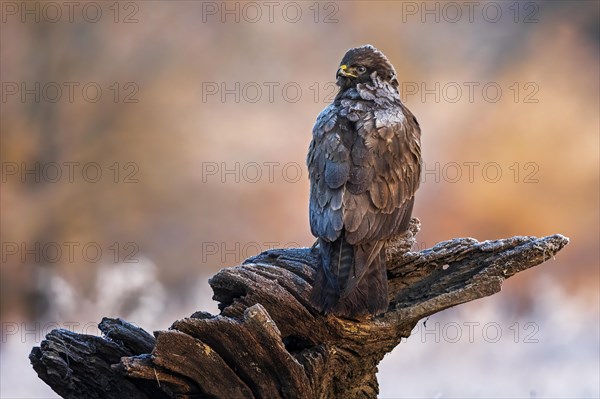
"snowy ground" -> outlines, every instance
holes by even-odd
[[[381,364],[378,376],[380,384],[380,398],[600,398],[600,352],[598,316],[598,303],[586,304],[575,298],[569,298],[555,285],[546,282],[539,290],[541,296],[534,304],[533,311],[525,316],[515,317],[505,310],[507,301],[502,295],[463,305],[430,317],[425,326],[420,322],[409,339],[387,355]]]

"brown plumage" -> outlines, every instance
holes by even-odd
[[[319,311],[349,318],[360,318],[385,312],[388,306],[385,248],[388,239],[406,230],[411,216],[415,192],[418,188],[421,170],[420,129],[415,117],[400,101],[396,72],[385,56],[371,45],[349,49],[343,58],[337,73],[337,85],[341,88],[333,103],[322,111],[315,124],[307,159],[310,182],[310,219],[311,231],[318,239],[321,261],[311,295],[311,302]]]

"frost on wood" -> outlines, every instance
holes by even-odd
[[[413,328],[420,319],[453,306],[500,292],[502,282],[517,273],[550,259],[569,242],[562,234],[540,238],[524,236],[481,242],[471,238],[456,238],[419,252],[410,252],[421,223],[413,218],[409,232],[393,240],[387,252],[390,305],[386,313],[372,320],[356,321],[321,315],[310,306],[308,299],[318,258],[317,251],[310,248],[270,250],[247,260],[242,265],[221,270],[209,280],[221,312],[218,316],[201,311],[175,322],[169,330],[155,332],[155,337],[120,319],[103,319],[99,326],[104,337],[77,334],[64,330],[53,330],[30,354],[30,360],[39,377],[64,398],[338,398],[375,398],[378,392],[377,365]]]

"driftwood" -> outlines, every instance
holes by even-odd
[[[99,326],[104,336],[81,335],[65,330],[54,330],[30,353],[30,360],[39,377],[65,398],[375,398],[378,392],[377,365],[413,328],[420,319],[450,307],[497,293],[505,279],[551,258],[569,242],[562,234],[542,238],[519,236],[501,240],[480,242],[471,238],[452,239],[420,252],[410,252],[420,225],[418,220],[412,219],[409,233],[393,241],[388,250],[388,269],[390,305],[386,313],[372,320],[359,322],[320,315],[310,305],[308,299],[318,258],[315,250],[311,248],[270,250],[245,261],[243,265],[222,270],[209,280],[222,313],[216,316],[202,311],[175,322],[169,330],[156,332],[154,336],[119,319],[103,319]]]

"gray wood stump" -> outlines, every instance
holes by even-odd
[[[175,322],[168,330],[155,332],[154,336],[122,320],[105,318],[99,325],[104,337],[78,334],[65,330],[53,330],[39,346],[33,348],[29,357],[38,376],[64,398],[269,398],[376,398],[378,391],[376,373],[378,363],[406,337],[420,319],[450,307],[500,292],[502,281],[517,273],[550,259],[568,243],[568,238],[558,234],[541,238],[520,236],[499,240],[479,242],[472,238],[456,238],[419,252],[410,252],[421,223],[413,218],[409,232],[392,241],[387,253],[390,305],[386,313],[374,319],[360,322],[321,315],[310,306],[308,299],[318,258],[317,251],[310,248],[269,250],[245,261],[242,265],[221,270],[209,280],[221,312],[217,316],[202,311]]]

